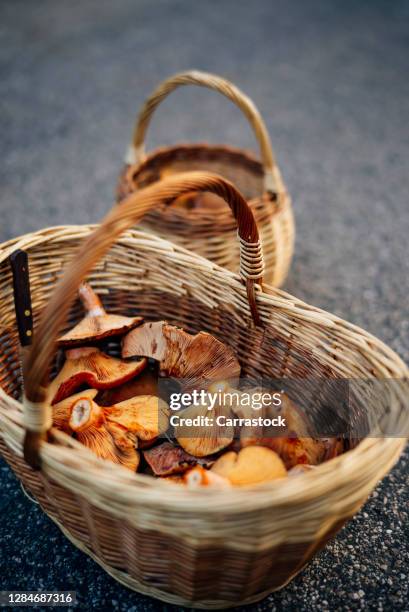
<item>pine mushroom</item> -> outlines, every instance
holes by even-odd
[[[229,478],[227,477],[234,466],[237,459],[238,452],[233,451],[229,451],[221,455],[213,465],[211,469],[215,473],[223,477]]]
[[[288,470],[297,465],[317,465],[341,453],[343,448],[342,441],[336,438],[314,438],[311,426],[307,419],[287,396],[283,394],[280,412],[285,419],[286,427],[277,436],[270,436],[263,431],[262,427],[255,428],[244,427],[241,432],[241,445],[246,448],[255,445],[266,447],[274,451],[280,456]]]
[[[210,467],[214,463],[214,459],[204,457],[198,458],[186,453],[183,449],[168,442],[165,442],[161,444],[143,452],[144,458],[154,474],[161,477],[170,476],[183,473],[190,468],[199,465],[206,467]]]
[[[145,358],[130,362],[108,356],[95,347],[74,348],[66,351],[66,360],[62,369],[50,385],[48,391],[51,404],[55,404],[69,396],[81,386],[85,384],[96,389],[108,389],[124,383],[134,377],[146,367],[147,362]]]
[[[78,400],[73,406],[69,423],[70,428],[76,435],[77,439],[99,457],[119,464],[135,472],[139,465],[140,457],[136,449],[137,445],[137,439],[136,434],[128,431],[120,425],[113,423],[107,423],[105,417],[103,409],[90,399],[83,398]]]
[[[260,446],[250,446],[243,449],[238,453],[227,453],[228,457],[223,456],[212,466],[211,471],[223,478],[227,478],[233,486],[242,486],[262,483],[286,477],[287,471],[281,458],[273,451],[268,448]]]
[[[87,427],[95,420],[99,422],[102,419],[106,425],[112,425],[117,426],[136,435],[140,439],[145,441],[157,438],[162,433],[168,428],[168,416],[169,410],[167,404],[162,400],[153,396],[139,396],[109,407],[103,407],[99,405],[91,398],[81,398],[72,405],[72,414],[71,419],[75,419],[74,411],[76,411],[77,417],[80,416],[80,422],[82,427]],[[74,431],[79,431],[77,427]]]
[[[169,410],[167,404],[162,400],[155,396],[137,396],[112,406],[104,408],[105,415],[108,422],[113,422],[136,434],[140,440],[147,441],[155,439],[167,429]]]
[[[113,405],[137,396],[158,396],[158,378],[156,370],[149,364],[138,376],[123,384],[117,387],[101,391],[98,395],[97,401],[98,405],[107,406]]]
[[[103,307],[101,300],[88,283],[83,282],[80,286],[78,294],[86,312],[85,317],[72,329],[58,339],[58,345],[61,347],[70,347],[93,343],[110,337],[122,335],[142,323],[143,317],[129,317],[120,315],[108,314]]]
[[[128,333],[122,341],[122,357],[146,356],[159,361],[161,373],[165,376],[184,379],[184,390],[193,389],[199,383],[204,384],[239,377],[240,373],[240,365],[231,348],[227,346],[208,333],[202,332],[192,335],[177,327],[170,325],[164,321],[146,323]]]
[[[180,413],[180,417],[182,425],[175,426],[175,435],[178,442],[183,449],[188,453],[197,457],[203,457],[214,454],[224,449],[232,443],[234,436],[234,427],[226,425],[218,425],[217,420],[219,416],[226,415],[226,410],[230,413],[230,408],[221,407],[216,404],[210,413],[206,405],[188,407]]]

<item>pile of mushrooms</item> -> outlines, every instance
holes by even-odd
[[[240,365],[233,350],[208,333],[202,332],[193,335],[164,321],[144,322],[142,318],[108,314],[89,284],[81,283],[79,294],[86,315],[75,327],[59,338],[58,347],[64,352],[65,362],[48,387],[48,398],[53,410],[53,425],[76,439],[101,458],[169,482],[192,488],[225,488],[257,484],[282,478],[308,470],[342,452],[342,446],[338,440],[316,440],[311,437],[308,424],[287,397],[284,404],[288,430],[282,438],[263,438],[257,431],[243,427],[239,433],[233,427],[203,428],[188,434],[183,428],[175,427],[170,435],[168,404],[159,397],[158,376],[165,376],[175,380],[186,393],[198,386],[211,388],[215,381],[239,379]],[[183,415],[189,417],[204,415],[209,411],[207,405],[184,408]],[[112,347],[121,348],[121,359],[110,354]],[[215,406],[214,411],[227,411],[232,415],[235,409]]]

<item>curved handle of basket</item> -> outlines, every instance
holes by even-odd
[[[239,107],[247,118],[254,132],[260,147],[261,157],[264,170],[264,191],[274,191],[278,193],[285,191],[280,172],[276,163],[269,135],[264,122],[258,110],[250,98],[234,85],[228,81],[216,75],[198,71],[189,71],[174,75],[160,84],[153,92],[143,105],[134,128],[133,139],[126,156],[126,162],[130,164],[139,164],[145,159],[145,149],[144,145],[146,133],[152,116],[156,108],[169,94],[180,86],[195,85],[209,88],[219,92]]]
[[[66,320],[70,308],[77,294],[78,286],[124,231],[132,227],[151,209],[161,203],[168,204],[181,195],[194,191],[209,191],[224,199],[229,205],[237,221],[241,257],[240,272],[245,281],[251,311],[256,324],[260,323],[255,298],[255,283],[262,283],[263,263],[258,231],[253,214],[245,200],[231,183],[214,174],[201,172],[189,172],[172,176],[128,196],[120,207],[114,207],[95,230],[80,246],[73,260],[67,267],[44,311],[35,333],[32,347],[25,364],[25,389],[24,410],[26,433],[24,448],[25,459],[32,467],[39,467],[39,450],[40,440],[52,425],[52,414],[43,383],[47,385],[47,377],[50,364],[56,349],[56,341],[62,325]]]

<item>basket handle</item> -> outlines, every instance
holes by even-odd
[[[145,158],[145,137],[152,115],[157,107],[169,94],[180,86],[191,85],[207,87],[220,93],[229,99],[238,106],[247,118],[254,132],[260,147],[261,156],[264,172],[264,192],[284,193],[285,189],[274,155],[269,135],[263,119],[252,100],[237,87],[223,78],[213,74],[197,71],[187,71],[175,75],[162,82],[147,99],[141,109],[134,128],[133,139],[126,156],[126,162],[130,164],[141,164]]]
[[[229,205],[237,221],[240,246],[240,273],[246,284],[248,298],[253,319],[256,325],[260,323],[255,296],[255,284],[262,284],[263,264],[262,254],[257,226],[252,212],[244,198],[230,182],[214,174],[202,172],[189,172],[172,176],[132,194],[125,199],[120,207],[114,207],[106,216],[101,223],[81,244],[73,259],[67,267],[57,284],[54,292],[41,316],[39,324],[35,331],[33,345],[24,365],[25,377],[25,387],[24,410],[26,433],[24,444],[24,456],[28,464],[36,468],[40,468],[39,453],[40,442],[52,425],[52,413],[48,401],[45,387],[50,364],[56,349],[56,341],[62,325],[66,320],[69,310],[75,299],[79,285],[124,231],[133,227],[150,209],[163,203],[170,204],[175,198],[192,191],[209,191],[224,199]]]

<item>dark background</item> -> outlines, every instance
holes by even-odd
[[[106,1],[4,0],[0,1],[0,187],[0,241],[49,225],[96,222],[112,204],[114,187],[137,108],[158,82],[172,73],[189,68],[205,69],[226,76],[251,95],[265,117],[285,180],[293,197],[297,228],[296,256],[285,288],[297,296],[364,327],[388,343],[409,362],[408,282],[409,94],[409,5],[408,1],[248,0],[195,1],[135,0]],[[360,512],[328,547],[285,590],[273,595],[251,609],[338,610],[357,609],[408,610],[408,500],[406,455]],[[64,539],[53,523],[28,500],[4,463],[0,463],[0,589],[76,589],[83,609],[146,610],[172,608],[122,588]],[[252,134],[238,110],[217,94],[200,89],[186,88],[174,94],[155,115],[148,146],[194,140],[222,141],[253,148]]]

